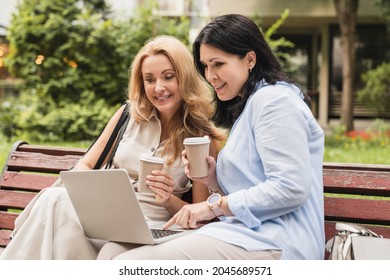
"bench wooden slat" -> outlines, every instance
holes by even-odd
[[[18,213],[16,213],[0,211],[0,228],[12,230],[14,227],[14,223],[17,217],[18,217]]]
[[[375,171],[386,172],[390,172],[390,165],[378,164],[369,164],[349,163],[328,162],[324,162],[323,165],[323,170],[330,170],[334,169],[339,170],[350,170]]]
[[[73,167],[77,163],[81,156],[75,155],[70,155],[56,156],[38,153],[28,152],[23,152],[15,151],[9,159],[8,164],[8,170],[13,171],[17,171],[21,170],[26,171],[31,171],[53,173],[58,173],[63,170],[67,170]]]
[[[0,255],[3,250],[3,248],[1,248],[1,247],[5,247],[9,244],[10,240],[9,238],[12,232],[12,230],[1,230],[0,232]]]
[[[0,211],[2,207],[3,208],[20,209],[24,209],[31,200],[35,197],[36,193],[30,192],[21,192],[11,191],[0,189]]]
[[[356,194],[361,194],[383,196],[390,196],[390,190],[389,173],[377,171],[335,170],[324,170],[323,175],[324,191],[333,193]]]
[[[16,190],[20,190],[39,191],[46,187],[50,186],[58,179],[58,175],[50,175],[42,174],[34,173],[36,174],[10,171],[6,171],[0,179],[0,188],[5,189]]]
[[[83,156],[86,151],[86,149],[82,148],[62,147],[57,146],[53,146],[35,145],[28,144],[26,145],[21,145],[18,147],[18,151],[25,152],[36,153],[40,153],[58,156],[70,155]]]
[[[390,225],[390,200],[379,200],[367,199],[355,198],[333,197],[329,197],[325,196],[325,216],[327,220],[331,219],[348,221],[362,223],[375,224]]]

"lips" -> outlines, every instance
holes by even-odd
[[[172,95],[166,95],[164,96],[156,96],[155,99],[158,99],[156,100],[162,102],[170,98]]]
[[[223,88],[226,84],[226,82],[221,84],[215,85],[213,85],[214,89],[217,91],[218,91]]]

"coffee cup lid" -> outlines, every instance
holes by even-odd
[[[210,140],[208,136],[203,136],[205,137],[195,137],[185,138],[183,144],[186,145],[190,145],[205,144],[210,143]]]
[[[158,157],[153,156],[145,154],[143,154],[138,158],[141,160],[155,163],[164,164],[165,160],[164,158]]]

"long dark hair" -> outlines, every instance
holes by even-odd
[[[277,81],[283,81],[289,83],[293,83],[283,72],[280,64],[257,25],[251,20],[243,15],[235,14],[230,14],[221,16],[215,18],[203,28],[193,43],[193,54],[196,67],[200,74],[205,78],[205,67],[200,61],[200,48],[201,44],[208,44],[230,54],[237,55],[243,59],[248,52],[253,51],[256,53],[256,63],[241,91],[240,95],[228,101],[222,101],[215,95],[217,107],[213,117],[214,122],[218,125],[227,128],[231,128],[234,122],[238,117],[244,108],[247,101],[251,94],[253,94],[259,81],[264,80],[266,83],[274,85]],[[309,102],[308,95],[304,102]]]

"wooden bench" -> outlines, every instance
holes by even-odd
[[[17,141],[12,147],[7,160],[4,166],[0,179],[0,254],[9,242],[9,236],[14,227],[14,222],[20,210],[23,210],[32,199],[41,189],[51,186],[57,180],[59,172],[63,170],[67,170],[74,166],[77,161],[82,157],[86,149],[77,148],[59,147],[36,145],[31,145],[25,142]]]
[[[335,228],[335,223],[340,222],[355,223],[366,227],[386,238],[390,238],[390,165],[362,164],[340,163],[332,163],[328,162],[323,165],[324,200],[325,216],[325,232],[326,240],[330,239],[336,233]],[[324,258],[329,258],[327,253]]]
[[[361,224],[390,239],[390,165],[349,164],[345,163],[324,163],[325,221],[326,241],[335,234],[335,223],[339,221]],[[9,242],[9,236],[14,227],[14,221],[19,214],[12,210],[20,211],[25,208],[28,203],[38,191],[51,185],[57,178],[60,171],[69,169],[80,159],[85,152],[86,149],[31,145],[24,142],[16,142],[12,148],[0,178],[0,253]]]

